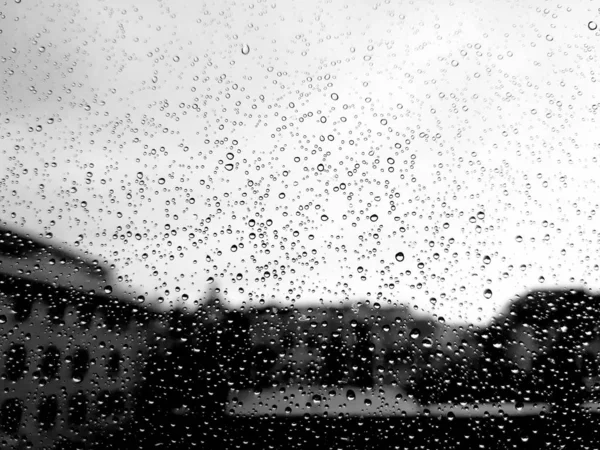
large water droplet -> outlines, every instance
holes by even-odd
[[[348,390],[346,394],[346,398],[350,401],[352,401],[356,399],[356,395],[354,391],[350,389],[351,390]]]
[[[250,51],[250,48],[248,44],[242,44],[241,51],[243,55],[248,55]]]
[[[405,257],[403,253],[404,252],[397,252],[395,256],[396,261],[400,262],[404,261]]]
[[[591,31],[595,31],[597,28],[597,23],[593,21],[591,21],[588,23],[588,27]]]
[[[492,297],[493,293],[491,289],[485,289],[484,293],[484,297],[487,299],[490,299]]]
[[[410,335],[411,338],[416,339],[420,336],[421,333],[419,329],[417,328],[415,328],[411,330]]]

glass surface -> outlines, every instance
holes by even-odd
[[[317,0],[216,2],[103,0],[98,2],[6,0],[0,11],[0,448],[174,448],[598,448],[600,400],[600,285],[598,207],[598,58],[600,6],[592,2],[446,0],[398,2]]]

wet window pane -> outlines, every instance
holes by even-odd
[[[85,392],[79,391],[71,396],[68,403],[68,421],[70,426],[75,427],[80,426],[86,424],[87,420],[88,406],[88,397]]]
[[[22,344],[14,344],[10,346],[9,350],[4,353],[4,360],[5,372],[8,379],[12,381],[16,381],[24,377],[28,370],[28,355],[26,346]]]
[[[5,433],[10,435],[18,432],[21,423],[23,412],[23,401],[16,398],[11,398],[3,401],[0,407],[0,429]]]
[[[61,361],[61,356],[60,352],[57,347],[53,346],[49,346],[45,351],[42,357],[40,365],[40,370],[42,375],[48,378],[56,378],[60,375]]]
[[[593,1],[440,0],[436,1],[165,1],[39,2],[6,0],[0,14],[0,448],[315,448],[600,448],[600,229],[599,84],[600,6]]]
[[[121,355],[119,351],[114,350],[110,352],[106,364],[106,371],[109,376],[117,376],[121,369]]]
[[[56,425],[56,421],[59,409],[58,408],[58,401],[56,395],[52,395],[43,398],[40,402],[38,408],[38,417],[37,417],[40,429],[47,431],[52,429]]]

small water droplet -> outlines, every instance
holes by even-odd
[[[492,297],[493,293],[491,289],[485,289],[484,293],[484,297],[487,299],[490,299]]]
[[[590,21],[588,24],[588,26],[589,30],[594,31],[597,29],[597,23],[594,21]]]
[[[421,333],[419,329],[417,328],[415,328],[411,330],[410,335],[411,338],[416,339],[420,336]]]
[[[111,294],[113,291],[112,287],[109,285],[108,285],[104,288],[104,292],[107,294]]]
[[[373,222],[376,222],[378,219],[378,215],[376,214],[374,214],[370,216],[370,220]]]
[[[524,403],[522,401],[518,401],[517,403],[516,401],[515,407],[517,411],[521,411],[524,407]]]
[[[346,394],[346,398],[350,401],[352,401],[356,399],[356,395],[354,391],[350,389],[351,390],[348,390]]]
[[[5,315],[0,315],[0,324],[3,324],[7,322],[7,316]]]
[[[405,257],[403,253],[404,252],[397,252],[395,256],[396,261],[400,262],[404,261]]]
[[[241,49],[242,54],[244,55],[248,55],[250,51],[250,48],[248,44],[242,44]]]

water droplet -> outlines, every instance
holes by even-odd
[[[485,264],[489,264],[491,263],[491,259],[487,254],[486,256],[484,256],[483,261]]]
[[[424,338],[422,341],[422,343],[423,347],[427,348],[431,348],[433,344],[432,340],[428,338]]]
[[[137,300],[140,304],[141,303],[145,302],[145,297],[143,295],[139,295],[137,298]]]
[[[395,256],[396,261],[400,262],[404,261],[405,257],[403,253],[404,252],[397,252]]]
[[[0,315],[0,324],[3,324],[7,322],[7,316],[5,315]]]
[[[337,95],[339,94],[333,93],[332,92],[331,97],[334,101],[338,100],[339,96]]]
[[[346,398],[350,401],[352,401],[356,399],[356,395],[354,391],[350,389],[351,390],[348,390],[346,394]]]
[[[241,49],[242,54],[244,55],[248,55],[250,51],[250,48],[248,44],[242,44]]]
[[[321,402],[321,396],[317,394],[315,394],[314,396],[313,394],[312,401],[316,404],[320,404]]]
[[[411,330],[410,335],[411,338],[416,339],[420,336],[421,333],[419,329],[417,328],[415,328]]]
[[[517,411],[519,411],[523,409],[524,407],[524,403],[522,401],[518,401],[517,403],[516,401],[515,407]]]
[[[234,165],[232,164],[227,164],[226,163],[225,168],[228,171],[232,171],[234,167]]]
[[[328,221],[329,219],[327,215],[322,215],[321,218],[322,221]]]
[[[589,30],[594,31],[597,29],[597,23],[594,21],[590,21],[588,24],[588,26]]]
[[[487,299],[489,299],[491,298],[493,294],[491,289],[485,289],[484,293],[484,297]]]
[[[376,222],[378,219],[378,215],[374,214],[370,216],[370,219],[372,222]]]
[[[113,291],[112,287],[109,285],[108,285],[104,288],[104,292],[107,294],[111,294]]]

